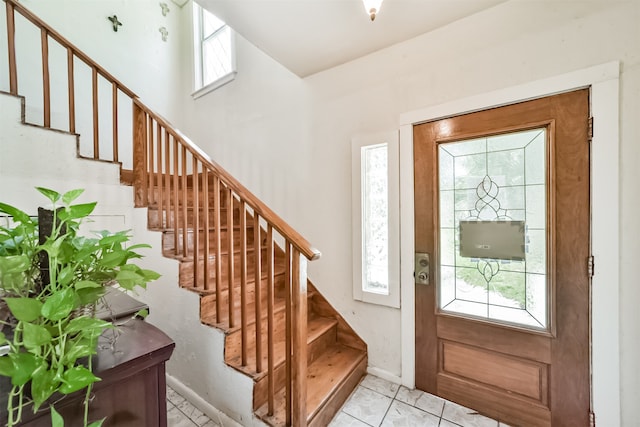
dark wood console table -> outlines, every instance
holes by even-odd
[[[118,291],[108,298],[110,309],[108,316],[110,320],[117,319],[114,323],[123,323],[115,330],[107,330],[99,340],[98,353],[94,360],[94,371],[101,381],[94,384],[89,420],[93,421],[107,417],[103,427],[166,427],[166,397],[165,362],[170,358],[175,345],[169,337],[157,328],[141,319],[131,317],[134,313],[145,306]],[[83,418],[85,390],[64,397],[55,403],[56,410],[65,418],[65,426],[81,426]],[[23,412],[23,427],[47,427],[51,426],[49,408],[44,406],[36,415],[27,407]],[[0,384],[0,405],[0,426],[6,422],[6,399],[9,383],[5,381]]]

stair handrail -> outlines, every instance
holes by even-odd
[[[132,101],[159,122],[193,154],[205,164],[228,186],[233,189],[236,194],[244,199],[251,208],[257,212],[300,251],[309,261],[320,259],[321,252],[315,248],[298,232],[294,229],[257,197],[212,159],[198,146],[160,115],[154,112],[140,101],[139,97],[130,89],[76,46],[16,0],[4,0],[6,4],[9,62],[9,71],[10,93],[18,97],[17,66],[15,55],[15,24],[13,11],[15,10],[43,31],[43,38],[49,36],[55,40],[72,54],[80,59],[97,73],[114,85],[114,89],[119,90],[130,97]],[[48,80],[48,68],[44,83],[45,89],[45,116],[50,115],[50,110],[47,92]],[[117,145],[114,141],[114,161],[118,162]],[[45,127],[50,127],[47,118],[45,117]],[[75,133],[74,126],[70,126],[69,132]],[[48,67],[43,62],[43,67]],[[113,138],[118,138],[116,133]]]
[[[131,98],[137,98],[136,94],[82,51],[67,39],[60,34],[45,22],[24,6],[18,0],[5,0],[8,12],[11,7],[18,10],[20,14],[42,30],[46,30],[47,34],[67,49],[71,49],[75,55],[88,65],[96,69],[104,77],[111,82],[117,84],[119,88]],[[14,60],[10,62],[10,94],[18,96],[17,85],[17,78],[15,56],[13,56]],[[15,53],[15,45],[9,47],[9,53]],[[6,13],[8,20],[13,17],[13,13]],[[11,38],[13,41],[13,34]]]
[[[134,98],[133,102],[158,123],[191,152],[191,154],[197,158],[213,172],[226,186],[230,188],[269,224],[275,229],[310,261],[316,260],[321,257],[321,252],[310,244],[305,238],[278,215],[234,177],[216,162],[196,144],[189,138],[176,128],[166,119],[146,106],[139,98]]]

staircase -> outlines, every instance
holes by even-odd
[[[195,227],[195,203],[193,197],[187,197],[185,206],[179,205],[176,217],[174,205],[165,205],[162,209],[156,201],[148,206],[148,225],[151,230],[162,232],[163,256],[179,260],[179,286],[200,295],[200,318],[202,323],[222,330],[225,334],[225,363],[254,380],[253,408],[257,416],[269,425],[287,425],[286,399],[287,303],[286,287],[288,282],[285,253],[278,247],[268,248],[266,229],[255,225],[254,217],[246,212],[241,220],[241,203],[235,198],[229,199],[228,190],[215,191],[212,178],[209,183],[209,200],[220,200],[220,227]],[[307,330],[305,342],[308,368],[307,379],[306,418],[308,425],[322,426],[328,423],[364,375],[367,361],[365,345],[353,331],[312,285],[308,282],[307,303]],[[214,287],[209,287],[203,278],[208,277],[210,283],[215,283],[218,273],[223,287],[219,294]],[[273,387],[274,412],[269,412],[269,387]],[[273,353],[269,355],[269,336],[268,329],[272,329]],[[215,256],[217,237],[219,229],[220,247],[219,257]],[[152,198],[158,199],[161,190],[154,186]],[[184,248],[176,242],[187,242],[187,256],[183,255]],[[186,228],[180,225],[176,233],[173,223],[184,224],[186,210]],[[215,208],[209,207],[209,217],[215,218]],[[199,247],[196,267],[194,257],[196,243]],[[269,310],[273,313],[273,325],[269,327]],[[270,279],[273,283],[273,297],[269,295]],[[259,255],[255,248],[256,236],[260,244]],[[193,185],[187,185],[188,194],[193,194]],[[273,369],[266,369],[272,357]],[[225,287],[231,277],[231,288]],[[207,243],[210,254],[205,255]],[[243,287],[243,270],[246,274]],[[243,258],[247,267],[242,267]],[[186,240],[182,239],[186,229]],[[260,273],[257,281],[256,270]],[[218,272],[217,258],[220,262]]]
[[[134,186],[135,207],[147,208],[148,229],[162,233],[162,256],[179,261],[178,285],[182,288],[200,295],[200,322],[224,332],[224,361],[229,366],[253,380],[253,409],[256,416],[269,425],[324,426],[330,421],[363,376],[367,365],[366,345],[309,281],[306,274],[306,263],[319,258],[320,254],[304,238],[209,157],[195,144],[141,102],[136,95],[64,38],[15,0],[4,0],[6,4],[10,94],[18,96],[14,17],[17,12],[41,31],[43,51],[34,53],[43,57],[43,126],[50,129],[51,111],[49,65],[47,60],[48,44],[53,41],[67,50],[70,64],[77,58],[92,69],[94,88],[100,78],[109,82],[113,89],[113,122],[112,140],[108,142],[111,157],[105,159],[100,153],[97,128],[94,123],[93,160],[118,164],[126,153],[119,153],[117,140],[131,137],[118,129],[118,98],[122,93],[130,99],[133,110],[133,170],[121,172],[121,180]],[[75,132],[75,95],[73,91],[74,71],[71,65],[67,70],[69,85],[69,126],[64,131]],[[92,106],[95,124],[98,113],[98,92],[94,90]]]

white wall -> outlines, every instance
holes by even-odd
[[[640,353],[640,312],[635,308],[640,301],[633,264],[640,255],[640,242],[630,237],[640,234],[640,226],[634,215],[640,207],[640,195],[637,191],[640,127],[637,120],[640,110],[640,1],[569,1],[541,2],[514,0],[425,35],[333,69],[300,80],[239,36],[237,80],[202,98],[191,100],[185,87],[185,130],[193,139],[294,226],[324,253],[322,259],[309,265],[311,280],[369,344],[369,365],[396,377],[401,374],[400,311],[353,301],[351,294],[351,223],[350,142],[353,136],[397,129],[401,113],[549,77],[614,60],[621,60],[621,227],[622,231],[620,284],[620,308],[613,316],[620,316],[622,412],[623,425],[635,425],[635,403],[640,397],[640,374],[636,362]]]
[[[180,50],[181,46],[181,10],[173,3],[167,0],[170,10],[166,17],[162,15],[158,0],[22,0],[22,4],[33,12],[139,96],[143,101],[161,115],[179,120],[181,110],[176,102],[181,76]],[[19,93],[27,98],[26,118],[30,123],[43,124],[42,89],[42,66],[40,56],[40,32],[16,12],[16,38]],[[52,127],[68,130],[67,85],[67,66],[66,51],[50,38],[49,49],[51,81]],[[81,153],[91,155],[92,134],[91,121],[91,70],[76,59],[75,64],[77,131],[81,136]],[[121,157],[127,168],[131,168],[131,102],[122,94],[119,98],[119,117]],[[111,139],[111,86],[105,80],[99,79],[100,140],[106,142]],[[5,8],[1,7],[0,15],[0,90],[9,91],[7,56]],[[115,33],[107,17],[116,14],[123,25]],[[162,42],[159,27],[166,27],[169,32],[168,41]],[[110,156],[110,142],[102,150]]]

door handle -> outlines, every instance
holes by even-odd
[[[430,285],[430,258],[428,253],[423,253],[415,252],[415,271],[414,273],[416,284],[426,285]]]

